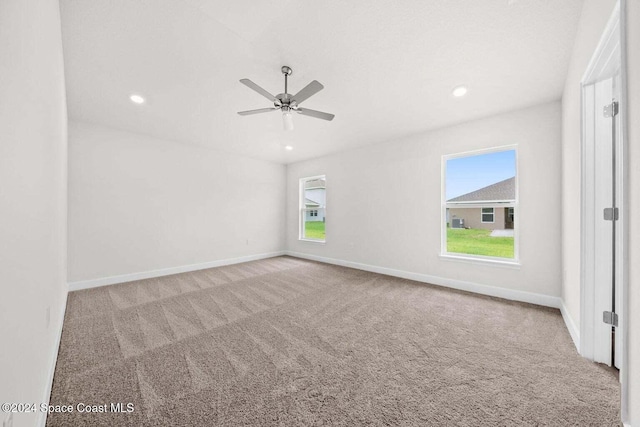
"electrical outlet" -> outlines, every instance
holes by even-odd
[[[13,427],[13,413],[9,413],[8,415],[3,422],[3,427]]]
[[[46,324],[46,328],[48,329],[50,325],[51,309],[51,308],[49,305],[46,310],[46,318],[45,316]]]

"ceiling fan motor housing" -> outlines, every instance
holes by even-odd
[[[274,104],[275,107],[287,106],[291,106],[292,95],[287,93],[280,93],[275,96],[277,100]]]

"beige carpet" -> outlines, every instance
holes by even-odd
[[[266,425],[297,426],[334,425],[340,426],[381,425],[426,426],[619,425],[619,386],[613,372],[578,356],[558,310],[511,302],[380,275],[286,257],[271,259],[70,293],[51,399],[51,404],[75,406],[72,414],[50,414],[48,426],[219,426]],[[119,402],[133,404],[133,413],[78,413],[77,404],[101,405]]]

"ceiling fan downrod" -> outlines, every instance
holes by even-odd
[[[292,74],[292,70],[290,67],[286,66],[282,66],[281,70],[284,75],[285,81],[285,87],[284,94],[287,95],[288,91],[288,76]]]

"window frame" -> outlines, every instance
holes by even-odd
[[[495,223],[495,208],[493,207],[481,207],[481,223]],[[492,220],[490,221],[485,221],[484,219],[484,215],[491,215]],[[491,212],[484,212],[485,209],[491,209]]]
[[[326,237],[327,233],[326,222],[327,211],[326,207],[327,203],[327,183],[326,174],[300,178],[299,181],[299,202],[298,217],[299,221],[298,234],[298,240],[300,241],[323,244],[326,243]],[[305,184],[309,181],[317,180],[319,179],[323,179],[325,183],[325,201],[324,206],[309,208],[305,208]],[[305,237],[305,231],[306,215],[308,211],[311,217],[311,212],[315,211],[316,213],[315,217],[317,217],[320,209],[324,209],[325,239],[317,239]]]
[[[519,222],[513,222],[514,226],[514,258],[507,258],[451,252],[447,252],[447,208],[494,208],[494,224],[495,222],[495,208],[513,208],[515,217],[515,212],[519,210],[519,152],[517,144],[512,144],[462,152],[453,153],[442,155],[441,166],[441,219],[440,223],[441,233],[441,242],[440,255],[441,259],[467,262],[475,264],[479,263],[500,266],[519,268],[521,264],[519,246]],[[453,159],[493,153],[504,151],[514,151],[515,171],[515,201],[511,202],[481,201],[470,203],[460,203],[448,204],[446,198],[446,177],[447,161]]]

